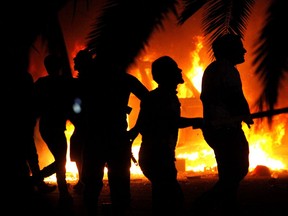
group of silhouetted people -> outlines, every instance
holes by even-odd
[[[203,72],[201,99],[203,106],[203,117],[191,118],[181,116],[181,103],[177,96],[177,88],[179,84],[183,84],[182,71],[174,59],[168,56],[162,56],[153,61],[151,67],[152,78],[158,84],[157,88],[149,91],[140,81],[118,65],[105,61],[99,56],[94,56],[86,49],[80,50],[74,58],[74,70],[79,72],[77,78],[68,77],[61,74],[62,66],[61,57],[54,55],[49,55],[45,58],[44,63],[48,76],[40,77],[34,84],[28,72],[23,72],[23,79],[27,79],[27,88],[23,85],[23,89],[32,92],[18,92],[31,100],[25,111],[19,113],[19,117],[28,126],[20,125],[26,129],[21,135],[27,144],[20,146],[25,150],[34,145],[34,155],[37,154],[33,137],[36,119],[39,118],[39,131],[56,161],[41,170],[37,169],[37,181],[42,182],[45,177],[56,173],[57,185],[59,192],[59,206],[70,208],[73,204],[73,198],[69,191],[66,179],[66,167],[67,141],[65,136],[66,122],[71,121],[75,127],[74,132],[70,140],[70,153],[71,161],[75,161],[79,176],[78,181],[73,189],[81,193],[85,210],[83,214],[90,216],[99,214],[98,203],[100,194],[103,187],[104,168],[107,167],[112,209],[112,214],[116,216],[128,216],[131,202],[130,183],[130,173],[132,144],[136,137],[141,134],[141,144],[139,152],[139,165],[145,177],[151,182],[152,196],[152,215],[180,215],[184,213],[184,195],[177,178],[176,160],[175,152],[177,145],[179,129],[189,127],[202,130],[204,139],[213,150],[216,158],[219,178],[215,186],[193,202],[194,211],[206,205],[207,212],[218,211],[222,213],[233,207],[237,208],[237,194],[240,183],[248,173],[249,163],[249,146],[242,128],[242,121],[249,126],[254,123],[250,116],[249,106],[243,93],[239,72],[235,66],[244,62],[245,51],[240,36],[232,34],[226,34],[216,39],[212,45],[215,59]],[[140,110],[135,126],[128,130],[127,116],[132,108],[128,106],[130,94],[134,94],[140,101]],[[21,96],[17,96],[21,104]],[[26,156],[15,155],[20,158]]]

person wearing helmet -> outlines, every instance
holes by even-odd
[[[168,213],[172,215],[179,215],[182,209],[184,199],[182,190],[177,179],[177,170],[175,164],[175,149],[177,144],[178,134],[178,129],[191,126],[197,127],[202,118],[189,118],[181,117],[180,110],[181,105],[177,95],[177,86],[184,83],[182,76],[182,71],[171,57],[167,56],[163,56],[152,62],[152,76],[158,87],[150,92],[141,102],[139,115],[136,124],[139,131],[142,136],[142,140],[139,153],[139,165],[144,175],[150,180],[152,187],[152,210],[153,215],[158,215]]]

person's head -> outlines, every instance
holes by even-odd
[[[226,59],[230,61],[234,65],[242,63],[245,61],[244,56],[245,53],[247,52],[243,45],[241,38],[239,35],[233,34],[228,33],[220,36],[215,39],[212,44],[212,49],[214,53],[216,60],[222,59]]]
[[[51,54],[48,54],[44,59],[44,65],[48,74],[53,76],[58,75],[60,75],[62,67],[62,60],[59,56]]]
[[[171,85],[176,86],[179,84],[184,83],[184,81],[182,77],[182,69],[179,68],[177,64],[171,57],[167,56],[162,56],[154,61],[152,64],[152,69],[151,67],[152,72],[152,76],[155,82],[159,85]]]
[[[79,75],[84,72],[84,73],[88,70],[90,69],[93,59],[93,57],[91,53],[86,49],[85,49],[78,51],[78,52],[74,58],[73,60],[74,62],[74,70],[78,71]]]

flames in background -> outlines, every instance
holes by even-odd
[[[270,128],[265,120],[255,119],[255,123],[250,129],[244,125],[242,125],[250,145],[250,170],[251,172],[259,165],[267,166],[272,172],[272,176],[276,176],[283,171],[287,171],[288,167],[288,136],[287,132],[288,126],[288,114],[282,114],[274,116],[272,128]],[[216,164],[213,151],[206,143],[202,136],[201,129],[184,128],[179,130],[179,138],[176,151],[176,164],[179,171],[184,171],[188,174],[196,175],[203,174],[217,173]],[[202,105],[199,97],[201,90],[201,81],[204,69],[206,65],[199,54],[203,46],[203,38],[198,36],[195,41],[195,50],[191,51],[190,55],[191,63],[191,68],[182,72],[185,80],[185,84],[179,85],[178,92],[178,96],[182,105],[182,116],[191,117],[197,117],[202,116]],[[156,87],[156,83],[152,80],[150,68],[153,56],[146,55],[138,61],[138,67],[132,68],[130,73],[136,76],[148,89],[152,89]],[[70,138],[74,130],[73,124],[68,121],[66,135],[68,143],[68,149],[66,169],[67,169],[67,180],[72,182],[77,180],[78,176],[78,172],[75,163],[70,161],[69,150]],[[36,127],[35,135],[41,168],[45,166],[54,160],[38,132]],[[140,101],[131,94],[129,104],[133,109],[127,119],[131,127],[134,126],[139,110]],[[142,178],[143,175],[138,165],[132,162],[131,170],[132,178]],[[137,160],[141,141],[141,135],[133,142],[132,151]],[[56,179],[55,174],[45,180],[55,182]],[[73,55],[82,47],[78,46]],[[105,172],[105,178],[107,178],[107,172]],[[248,99],[251,96],[247,95]]]
[[[287,143],[288,116],[286,113],[273,117],[273,125],[270,129],[265,119],[255,119],[255,123],[250,129],[245,125],[242,126],[249,142],[250,148],[250,171],[254,170],[259,165],[266,166],[275,173],[280,171],[287,170],[288,158],[288,146],[284,144]],[[179,169],[196,173],[207,173],[216,171],[216,163],[212,149],[207,144],[203,138],[202,133],[200,129],[185,128],[179,130],[179,138],[176,153],[177,160],[179,161]],[[191,68],[187,70],[183,70],[183,75],[185,79],[185,84],[178,86],[178,96],[180,99],[182,106],[182,116],[191,117],[197,117],[202,116],[202,105],[199,97],[201,90],[201,83],[203,72],[206,66],[204,62],[199,54],[203,47],[203,37],[197,36],[195,40],[195,49],[190,53],[191,61]],[[133,145],[135,155],[137,155],[141,141],[140,137]],[[134,73],[144,83],[141,75],[142,73],[136,70]],[[144,75],[151,74],[149,68],[146,68]],[[153,88],[156,87],[155,83],[152,81]],[[247,97],[252,97],[248,95]]]

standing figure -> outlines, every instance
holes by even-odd
[[[177,179],[177,170],[175,164],[175,150],[178,139],[178,132],[179,128],[183,128],[191,126],[194,128],[199,128],[203,118],[189,118],[181,117],[180,109],[181,105],[177,95],[177,85],[184,83],[182,76],[182,69],[178,68],[177,64],[170,56],[163,56],[152,62],[152,73],[153,79],[157,82],[158,87],[150,92],[141,102],[140,107],[140,112],[135,126],[142,136],[142,140],[139,153],[139,165],[144,175],[150,180],[152,187],[152,211],[153,215],[181,215],[182,207],[184,199],[183,193],[180,185]]]
[[[2,111],[3,115],[1,133],[3,140],[1,144],[1,151],[3,155],[1,158],[2,170],[2,176],[1,183],[5,185],[2,189],[1,194],[5,197],[1,204],[1,209],[11,215],[15,215],[19,214],[19,209],[23,215],[38,215],[47,207],[40,193],[35,193],[35,185],[40,192],[48,192],[54,189],[47,185],[40,179],[34,182],[31,178],[36,178],[40,171],[37,151],[34,140],[34,129],[36,121],[34,90],[34,83],[32,75],[27,71],[29,59],[26,55],[22,56],[20,52],[14,52],[10,50],[4,54],[3,64],[7,69],[1,79],[4,87],[1,93],[3,104]],[[4,82],[9,84],[5,86]]]
[[[47,55],[44,60],[44,64],[48,74],[47,76],[41,77],[35,82],[36,96],[39,120],[39,131],[45,143],[46,143],[54,158],[54,162],[45,168],[42,171],[44,176],[48,176],[44,173],[50,171],[50,175],[56,172],[56,176],[59,193],[59,205],[65,207],[71,205],[73,200],[68,190],[68,186],[66,180],[66,164],[67,144],[67,140],[65,135],[66,125],[72,104],[70,89],[70,78],[61,75],[62,62],[60,57],[53,55]]]
[[[79,51],[73,59],[74,63],[74,71],[78,71],[78,75],[74,83],[74,94],[73,111],[71,116],[69,117],[75,128],[73,133],[70,139],[70,159],[75,162],[78,170],[78,182],[74,185],[73,189],[77,192],[82,193],[84,185],[82,181],[82,156],[83,148],[85,140],[84,141],[86,131],[84,125],[85,127],[84,120],[85,120],[84,116],[85,112],[84,111],[84,107],[82,106],[84,97],[83,92],[83,81],[88,74],[93,71],[93,57],[91,53],[87,50],[84,49]]]
[[[130,190],[131,145],[127,131],[128,127],[127,116],[131,110],[128,105],[130,94],[133,94],[141,100],[148,92],[145,86],[135,77],[129,74],[124,70],[116,67],[110,62],[106,64],[96,54],[95,63],[95,69],[84,80],[85,85],[83,86],[84,96],[83,103],[86,133],[85,138],[85,144],[83,150],[83,160],[82,179],[85,184],[83,194],[84,198],[84,202],[88,215],[96,215],[97,211],[98,199],[103,186],[104,168],[107,167],[108,173],[107,172],[110,191],[110,195],[113,213],[115,215],[124,215],[129,210],[131,197]]]
[[[204,119],[203,136],[208,145],[214,150],[218,171],[218,180],[214,187],[202,196],[199,200],[204,201],[203,205],[208,206],[219,207],[219,211],[231,210],[237,203],[237,193],[240,183],[248,173],[249,163],[249,145],[242,128],[242,122],[246,123],[249,128],[253,121],[250,114],[249,106],[244,96],[239,72],[235,66],[244,62],[244,55],[246,52],[240,37],[233,34],[226,34],[215,39],[212,45],[215,59],[204,71],[202,82],[202,91],[200,96],[203,106],[203,115]]]
[[[1,78],[3,86],[5,86],[1,92],[1,97],[3,102],[2,113],[3,113],[1,133],[2,137],[1,148],[2,155],[1,159],[2,169],[2,177],[1,182],[3,186],[1,194],[5,197],[1,205],[1,209],[11,215],[18,215],[20,208],[24,214],[36,215],[37,210],[35,206],[37,200],[37,196],[35,196],[34,186],[31,181],[30,168],[27,160],[30,158],[30,151],[34,146],[33,134],[34,122],[33,90],[34,86],[32,75],[27,70],[24,64],[24,68],[18,63],[20,57],[16,55],[11,55],[11,60],[9,53],[5,53],[4,57],[3,64],[7,69]],[[4,84],[4,82],[9,84]]]

